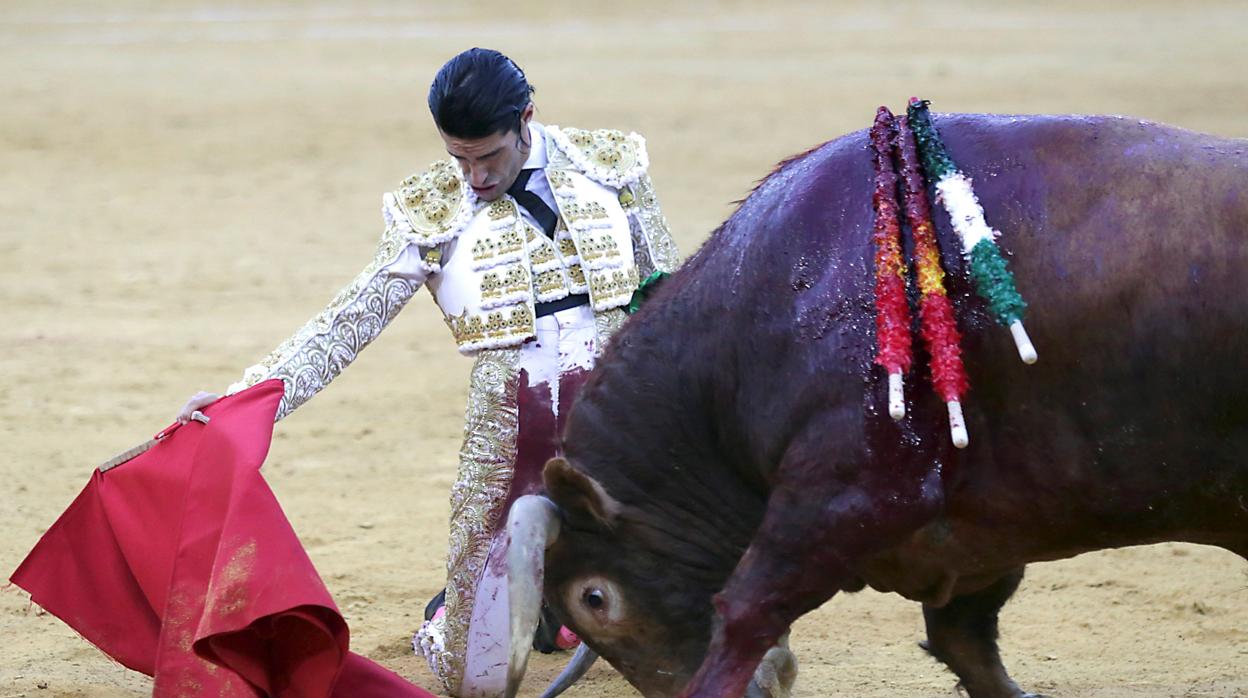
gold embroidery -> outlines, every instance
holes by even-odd
[[[637,144],[621,131],[609,129],[590,131],[572,128],[562,128],[569,140],[591,163],[611,170],[618,176],[632,169],[638,162]]]
[[[233,393],[271,378],[283,379],[285,391],[274,419],[280,420],[324,388],[371,343],[407,303],[423,281],[390,276],[381,270],[395,260],[407,244],[395,226],[387,227],[372,261],[347,286],[340,290],[325,308],[256,365],[247,370],[242,380],[230,387]]]
[[[582,260],[589,262],[601,259],[609,259],[620,256],[618,245],[610,231],[599,233],[582,235],[579,249]]]
[[[577,255],[578,253],[575,243],[571,238],[562,238],[558,240],[560,254],[566,257]]]
[[[621,308],[613,308],[595,313],[595,325],[597,341],[595,347],[596,355],[600,355],[605,349],[609,341],[619,329],[627,318],[627,313]]]
[[[612,307],[628,300],[639,284],[636,267],[629,266],[628,268],[599,271],[591,271],[589,275],[589,286],[594,308]]]
[[[575,227],[577,223],[587,220],[598,220],[607,219],[608,215],[605,209],[599,202],[591,202],[586,203],[570,202],[560,206],[564,218],[568,226]]]
[[[539,246],[531,254],[531,262],[533,266],[548,264],[556,259],[554,248],[548,243],[544,243]]]
[[[643,174],[631,188],[639,205],[638,209],[630,212],[630,218],[636,220],[644,237],[650,258],[650,265],[639,265],[644,269],[651,266],[650,272],[655,270],[671,273],[680,265],[680,256],[666,220],[661,210],[649,175]],[[640,249],[635,236],[634,243],[634,250]]]
[[[419,284],[400,277],[389,278],[384,274],[378,274],[360,293],[355,302],[335,317],[327,330],[312,337],[292,356],[288,357],[269,377],[284,379],[286,390],[278,409],[276,419],[282,418],[301,405],[326,386],[372,342],[397,314],[414,294]]]
[[[461,344],[480,341],[485,337],[480,316],[468,316],[466,309],[460,316],[449,316],[445,318],[457,343]]]
[[[505,199],[498,199],[489,205],[488,210],[488,215],[491,220],[501,220],[509,216],[514,215],[514,209],[509,201]]]
[[[549,264],[557,259],[554,246],[546,236],[537,234],[530,228],[528,234],[528,242],[530,249],[530,262],[533,268],[537,268],[543,265]]]
[[[478,345],[486,344],[499,345],[508,341],[519,342],[533,334],[535,323],[532,311],[528,303],[513,306],[510,310],[502,308],[485,313],[469,315],[467,311],[458,316],[447,317],[446,321],[452,332],[458,345],[474,349],[487,348]]]
[[[405,179],[396,193],[396,200],[416,234],[427,239],[433,239],[446,233],[461,210],[466,205],[462,177],[458,166],[448,159],[433,164],[427,171]]]
[[[565,191],[573,188],[573,182],[567,172],[561,169],[549,168],[546,171],[548,181],[554,191]]]
[[[500,258],[518,253],[524,249],[524,239],[522,234],[514,228],[509,228],[496,235],[488,234],[482,234],[473,245],[472,252],[474,263],[478,265]]]
[[[530,285],[529,273],[523,264],[510,264],[500,271],[496,269],[485,273],[482,278],[481,287],[481,297],[482,301],[498,300],[519,293],[528,292]]]
[[[573,264],[568,269],[568,275],[573,287],[574,292],[577,287],[586,287],[587,283],[584,270],[580,264]]]
[[[496,523],[500,518],[513,475],[518,431],[518,371],[519,349],[481,351],[472,370],[457,480],[451,491],[450,506],[451,511],[446,590],[445,649],[428,660],[450,695],[459,695],[466,663],[467,639],[477,584],[483,572]]]
[[[537,274],[534,281],[535,290],[539,297],[544,296],[554,291],[566,288],[566,278],[562,269],[558,268],[542,272]]]

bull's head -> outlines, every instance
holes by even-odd
[[[520,498],[512,508],[508,522],[511,538],[509,565],[511,621],[511,657],[508,695],[514,695],[524,672],[543,597],[557,616],[646,696],[676,696],[701,664],[709,641],[712,616],[711,598],[731,567],[700,571],[689,564],[705,555],[681,555],[681,545],[698,545],[689,539],[674,546],[663,544],[681,540],[681,531],[655,531],[643,513],[627,511],[594,480],[561,458],[548,462],[543,474],[550,497],[528,496]]]

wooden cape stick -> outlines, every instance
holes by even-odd
[[[127,462],[147,451],[174,432],[183,424],[176,423],[163,430],[147,441],[121,453],[98,466],[98,471],[102,473]],[[210,418],[200,411],[196,410],[191,415],[190,419],[205,424],[209,424]]]

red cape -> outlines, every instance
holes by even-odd
[[[149,451],[107,472],[95,472],[84,490],[42,538],[10,579],[37,602],[121,664],[155,678],[154,695],[417,697],[433,696],[388,670],[350,651],[347,626],[259,470],[270,447],[276,409],[284,391],[281,381],[272,380],[216,402],[205,410],[211,421],[176,427]]]

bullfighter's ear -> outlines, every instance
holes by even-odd
[[[613,526],[621,508],[620,504],[607,493],[600,483],[574,467],[566,459],[557,457],[548,461],[543,472],[544,483],[549,495],[564,512],[573,517],[586,516],[600,524],[609,528]]]

